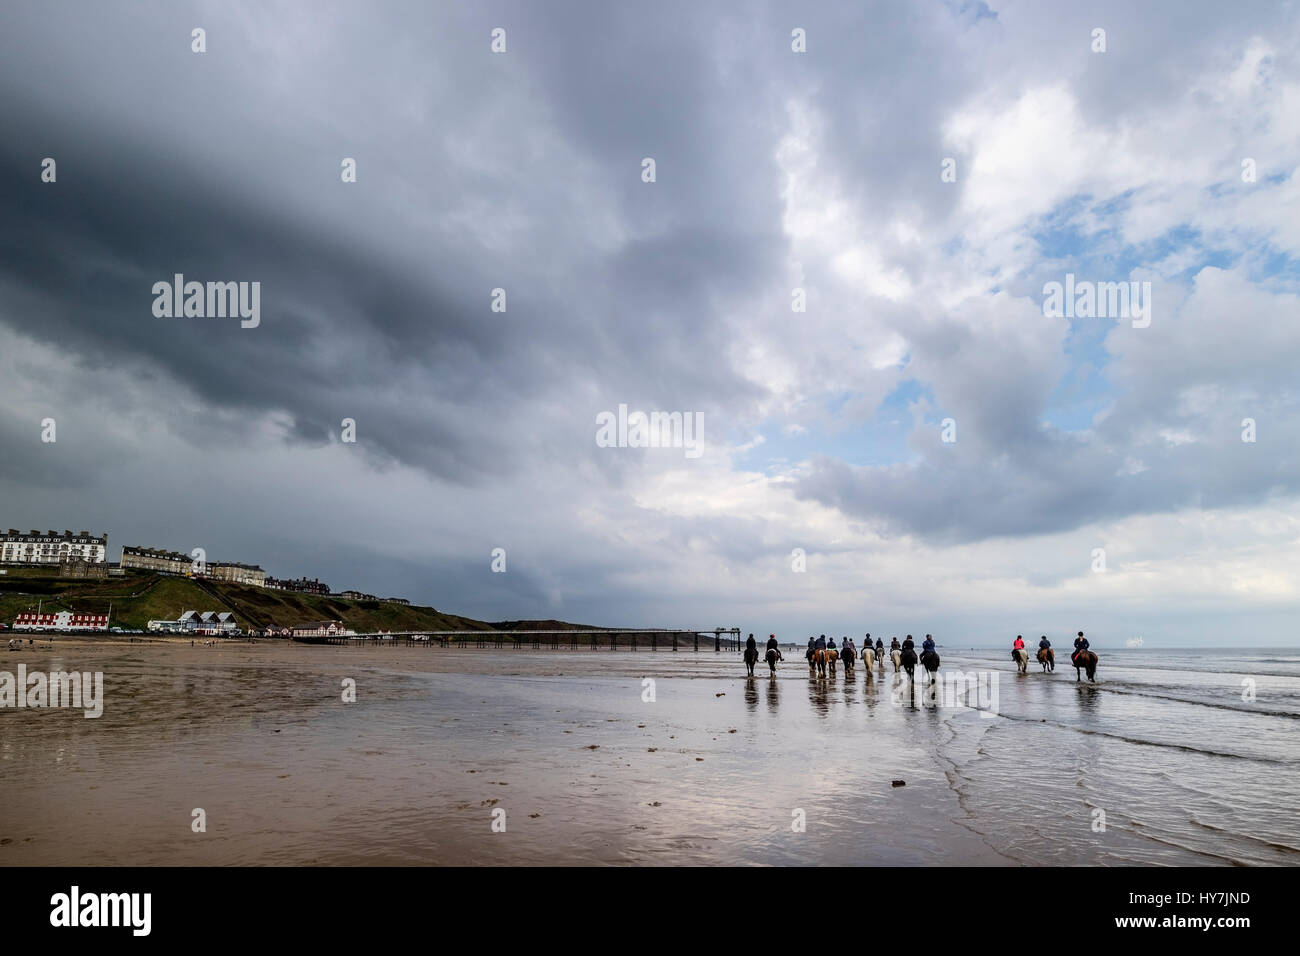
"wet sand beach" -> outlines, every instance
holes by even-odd
[[[87,720],[76,710],[0,709],[0,864],[932,864],[1296,864],[1300,854],[1294,808],[1300,801],[1300,757],[1293,738],[1300,711],[1300,659],[1290,652],[1104,654],[1097,686],[1078,685],[1067,661],[1055,675],[1017,675],[1003,653],[944,651],[944,665],[998,673],[998,717],[963,709],[908,706],[896,697],[890,674],[811,681],[802,660],[782,664],[777,679],[747,679],[735,653],[486,650],[308,646],[282,643],[202,645],[59,640],[52,649],[5,654],[0,669],[103,671],[104,716]],[[343,703],[345,678],[356,681],[356,703]],[[205,811],[206,833],[190,828],[195,808]],[[1254,701],[1240,699],[1246,677],[1258,684]]]

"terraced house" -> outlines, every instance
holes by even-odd
[[[90,563],[102,563],[106,561],[107,549],[107,535],[95,536],[83,530],[76,534],[66,530],[61,534],[52,530],[43,533],[33,530],[25,535],[14,528],[0,536],[0,563],[19,564],[57,565],[65,561],[84,561]]]
[[[207,570],[207,576],[213,580],[261,587],[266,585],[267,576],[265,571],[258,566],[230,562],[210,563]]]
[[[194,559],[189,555],[157,549],[127,546],[123,547],[120,565],[124,569],[145,570],[177,575],[183,575],[191,571]]]

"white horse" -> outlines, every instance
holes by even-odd
[[[870,677],[872,668],[875,666],[875,656],[873,646],[867,645],[861,649],[860,656],[868,677]]]
[[[1027,650],[1023,648],[1018,648],[1013,651],[1013,656],[1017,664],[1020,673],[1027,673],[1027,665],[1029,658]]]
[[[890,657],[892,661],[894,669],[894,673],[896,673],[900,670],[902,658],[901,649],[895,648],[890,651]]]

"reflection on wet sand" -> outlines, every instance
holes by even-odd
[[[809,678],[809,698],[814,713],[823,718],[829,717],[829,706],[827,681],[819,678]]]
[[[739,661],[726,655],[408,650],[276,645],[207,648],[59,647],[60,669],[105,672],[104,714],[97,721],[56,710],[0,710],[0,865],[86,863],[89,846],[102,864],[753,863],[1115,863],[1296,862],[1295,837],[1271,807],[1295,803],[1296,778],[1290,719],[1206,708],[1200,733],[1167,747],[1146,739],[1182,735],[1187,711],[1171,711],[1167,688],[1143,696],[1136,676],[1082,686],[1064,678],[1014,679],[999,660],[1005,677],[997,719],[941,706],[944,694],[883,673],[807,679],[802,659],[779,666],[777,675],[748,680]],[[1131,813],[1142,826],[1116,825],[1102,839],[1087,827],[1095,806]],[[1219,747],[1258,748],[1263,759],[1207,757],[1195,749],[1207,739]],[[862,840],[856,826],[863,815],[899,839]],[[797,839],[788,831],[791,808],[807,810],[809,826]],[[188,829],[194,807],[207,811],[208,835]],[[491,834],[489,813],[507,811],[507,834]],[[356,681],[356,703],[342,702],[343,680]],[[1040,828],[1027,840],[1022,821],[1028,810]],[[657,681],[654,701],[642,697],[647,676]],[[1209,812],[1217,822],[1213,833],[1195,823]],[[1233,733],[1206,734],[1210,719]],[[1253,788],[1236,785],[1245,767]],[[54,661],[31,654],[28,666]]]

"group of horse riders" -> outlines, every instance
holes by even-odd
[[[1073,642],[1074,649],[1071,655],[1071,662],[1076,668],[1083,667],[1088,668],[1090,679],[1095,668],[1096,655],[1090,651],[1090,645],[1083,632],[1079,631]],[[1050,641],[1046,635],[1041,635],[1036,658],[1043,666],[1044,671],[1054,670],[1055,655]],[[1012,648],[1012,658],[1018,665],[1022,672],[1027,668],[1028,656],[1025,643],[1021,635],[1017,635]]]
[[[1045,663],[1049,670],[1057,654],[1052,649],[1052,641],[1048,641],[1048,635],[1042,635],[1039,640],[1039,661]],[[1079,635],[1074,638],[1074,653],[1070,655],[1070,663],[1078,663],[1079,653],[1083,650],[1088,650],[1088,638],[1083,636],[1083,631],[1079,631]],[[1011,659],[1016,662],[1021,662],[1021,656],[1018,652],[1024,651],[1024,637],[1015,634],[1015,639],[1011,645]]]
[[[868,632],[860,652],[852,638],[845,636],[837,649],[833,636],[828,640],[824,634],[817,637],[809,637],[806,655],[811,672],[825,673],[828,666],[833,675],[836,660],[843,662],[846,674],[851,674],[855,661],[860,658],[865,661],[883,661],[887,652],[882,639],[878,637],[873,644]],[[910,633],[901,643],[895,635],[888,650],[896,670],[903,669],[910,675],[919,660],[931,674],[938,669],[939,659],[933,637],[927,633],[918,653]],[[766,647],[766,660],[772,673],[775,674],[776,663],[784,659],[775,636],[770,634]],[[749,676],[753,676],[754,666],[759,658],[757,644],[751,632],[747,640],[744,657]]]
[[[824,675],[828,662],[833,676],[835,660],[843,661],[847,676],[852,673],[854,661],[860,657],[866,662],[869,655],[883,665],[886,649],[882,639],[878,637],[873,646],[869,632],[865,637],[863,650],[859,652],[851,637],[845,636],[837,649],[833,637],[828,640],[824,634],[816,638],[809,636],[806,654],[811,673],[817,670]],[[897,672],[901,666],[910,676],[918,660],[931,674],[938,669],[939,659],[932,636],[927,634],[918,655],[910,633],[901,644],[896,636],[892,638],[889,652]],[[1083,633],[1078,631],[1070,661],[1077,668],[1086,668],[1089,678],[1093,679],[1097,659]],[[1037,658],[1045,671],[1054,670],[1054,653],[1049,639],[1044,634],[1040,639]],[[774,677],[777,662],[784,659],[774,634],[769,636],[766,646],[766,661]],[[1027,668],[1028,655],[1023,637],[1018,634],[1012,647],[1012,658],[1023,672]],[[744,657],[749,676],[754,676],[754,668],[759,656],[753,633],[747,639]]]

